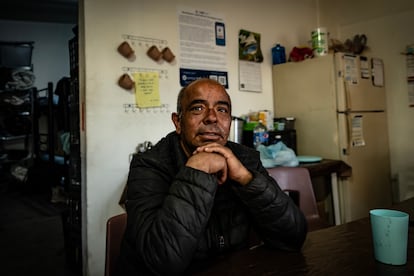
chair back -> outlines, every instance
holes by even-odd
[[[105,266],[105,276],[110,276],[114,275],[114,271],[116,266],[116,264],[120,251],[121,242],[125,231],[127,219],[127,213],[123,213],[109,218],[107,222],[106,235],[106,243]]]
[[[327,227],[329,226],[327,222],[323,222],[319,214],[315,196],[309,172],[306,168],[298,167],[276,167],[274,168],[267,169],[271,177],[275,179],[281,189],[286,192],[292,192],[298,194],[298,203],[299,207],[304,214],[308,222],[309,230],[314,230]]]

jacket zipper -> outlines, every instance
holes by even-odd
[[[219,248],[221,252],[223,250],[225,246],[225,242],[224,237],[223,235],[219,235],[218,238],[219,244]]]
[[[220,253],[222,251],[225,247],[225,241],[222,224],[221,225],[221,220],[219,216],[216,212],[215,211],[213,215],[216,226],[215,229],[216,230],[215,232],[214,230],[216,247]]]

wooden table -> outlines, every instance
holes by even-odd
[[[408,245],[407,264],[402,266],[395,266],[387,265],[377,262],[374,258],[372,237],[369,217],[344,224],[308,233],[307,238],[301,252],[290,252],[266,249],[262,246],[254,249],[235,252],[236,253],[218,257],[210,263],[205,265],[201,272],[195,273],[193,275],[356,275],[414,275],[414,227],[412,223],[414,216],[414,197],[390,208],[408,212],[410,216],[409,238]]]
[[[342,223],[342,219],[340,209],[340,205],[338,185],[338,177],[349,177],[352,173],[352,168],[344,162],[339,160],[324,159],[319,162],[311,163],[301,163],[300,166],[301,167],[307,168],[310,174],[311,178],[315,179],[317,177],[324,176],[328,176],[330,179],[332,200],[334,217],[334,222],[336,226]]]

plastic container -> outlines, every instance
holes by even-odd
[[[254,148],[257,148],[261,144],[266,146],[268,143],[269,136],[268,131],[265,125],[263,124],[261,120],[259,120],[259,122],[255,127],[253,130],[253,144]]]
[[[274,118],[274,125],[275,129],[280,130],[286,129],[288,130],[295,129],[295,123],[296,119],[293,117],[282,117],[280,118]],[[279,124],[281,128],[283,125],[283,129],[279,129]]]
[[[274,65],[279,64],[286,63],[286,58],[285,47],[279,44],[276,44],[272,49],[272,64]]]
[[[315,56],[324,56],[328,54],[328,48],[329,34],[326,28],[321,27],[315,29],[311,32],[312,48],[313,52]]]
[[[268,131],[270,131],[274,129],[273,120],[273,112],[269,110],[261,110],[263,111],[259,111],[259,118],[266,127]]]

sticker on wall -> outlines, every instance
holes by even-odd
[[[256,62],[262,62],[263,60],[263,56],[261,50],[260,43],[260,34],[242,29],[242,30],[239,31],[239,60],[251,61]]]

